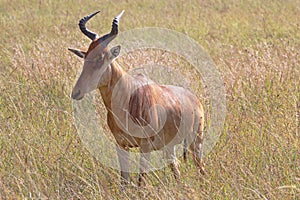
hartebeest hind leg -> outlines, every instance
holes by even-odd
[[[121,172],[121,185],[124,185],[128,183],[129,181],[129,152],[124,149],[121,148],[117,146],[116,148],[119,161]]]
[[[175,146],[173,146],[165,148],[165,152],[167,161],[170,163],[169,166],[171,169],[177,182],[180,181],[180,176],[179,163],[177,158],[176,157],[175,150]]]
[[[204,175],[205,172],[204,167],[205,167],[204,163],[202,159],[203,149],[203,129],[203,123],[205,122],[201,121],[198,130],[197,134],[198,133],[194,140],[191,144],[190,146],[190,150],[191,150],[194,163],[199,170],[200,173]]]

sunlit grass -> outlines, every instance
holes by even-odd
[[[1,0],[0,5],[1,48],[0,56],[0,199],[12,198],[89,199],[231,199],[300,199],[300,150],[299,146],[300,74],[300,12],[299,1],[217,1],[171,1],[167,2],[157,1],[130,2],[120,1],[115,4],[111,1],[104,2],[86,1],[11,1]],[[88,24],[89,28],[101,34],[109,32],[111,20],[122,8],[126,10],[120,26],[121,31],[150,26],[169,28],[184,33],[199,42],[212,57],[223,77],[227,93],[227,118],[220,140],[214,149],[205,159],[207,173],[202,177],[198,175],[190,160],[187,164],[181,163],[182,183],[177,186],[170,170],[166,168],[149,174],[148,187],[139,189],[135,185],[119,191],[119,173],[99,163],[90,153],[81,142],[73,121],[70,92],[83,62],[67,51],[68,47],[86,48],[90,41],[80,33],[77,23],[81,16],[100,9],[101,13]],[[134,183],[136,175],[132,174]]]

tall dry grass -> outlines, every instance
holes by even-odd
[[[29,199],[33,198],[52,199],[216,199],[300,199],[299,122],[300,98],[300,31],[299,20],[300,2],[296,0],[282,1],[234,1],[230,0],[198,1],[142,1],[138,2],[82,1],[31,1],[1,0],[0,5],[1,49],[0,78],[0,199]],[[119,177],[118,172],[102,165],[89,153],[79,139],[72,117],[72,102],[69,95],[82,62],[67,51],[67,47],[87,47],[89,41],[78,31],[77,20],[86,14],[99,9],[104,11],[89,24],[89,28],[100,33],[105,33],[109,30],[112,17],[122,9],[126,10],[121,25],[121,31],[129,30],[133,28],[155,26],[169,28],[186,34],[200,43],[213,58],[224,80],[227,93],[227,116],[223,132],[217,145],[205,159],[207,172],[205,176],[199,177],[190,161],[181,167],[183,184],[176,185],[169,168],[149,174],[149,184],[145,189],[132,186],[119,191]]]

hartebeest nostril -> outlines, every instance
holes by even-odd
[[[79,90],[74,94],[73,92],[72,95],[71,95],[73,99],[78,100],[77,98],[80,94],[80,90]]]

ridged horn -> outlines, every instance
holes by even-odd
[[[96,39],[98,36],[97,34],[87,29],[85,25],[87,22],[87,21],[100,12],[101,11],[96,11],[98,12],[95,12],[82,18],[79,22],[79,24],[78,24],[80,29],[82,32],[84,34],[92,40]]]
[[[113,19],[111,32],[105,35],[100,38],[99,39],[99,43],[103,46],[105,47],[117,36],[118,32],[118,27],[120,19],[122,16],[124,12],[124,9],[120,14]]]

